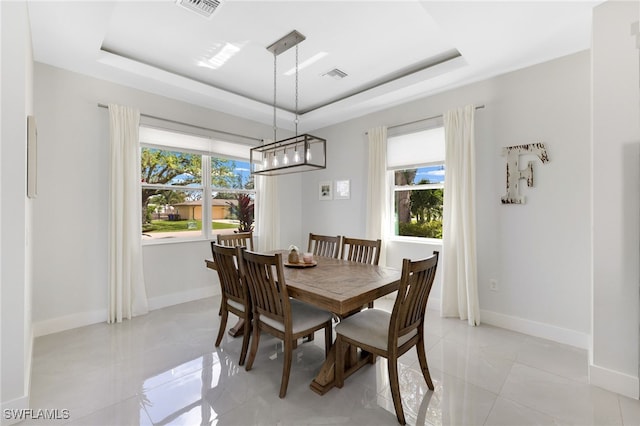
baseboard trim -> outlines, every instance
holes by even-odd
[[[76,328],[107,321],[107,309],[84,312],[69,315],[33,323],[33,331],[34,337],[38,337]],[[155,297],[148,300],[149,310],[153,310],[214,296],[216,291],[214,286],[211,286]]]
[[[149,299],[148,302],[149,310],[153,310],[201,299],[214,296],[216,293],[214,285],[207,287],[199,288],[187,291],[160,296]]]
[[[78,313],[36,322],[33,323],[34,336],[38,337],[55,333],[106,321],[107,319],[107,309]]]
[[[480,318],[482,323],[533,336],[576,347],[582,349],[589,350],[590,338],[588,334],[539,322],[486,310],[481,310]],[[440,299],[430,298],[426,309],[440,311]]]
[[[637,400],[640,396],[640,381],[638,377],[631,376],[627,374],[612,370],[592,364],[589,364],[589,378],[590,384],[600,387],[609,391],[617,393]]]
[[[8,426],[26,420],[23,418],[19,418],[20,414],[14,416],[10,414],[14,412],[18,413],[18,412],[22,413],[29,408],[29,397],[30,396],[26,395],[12,400],[6,401],[2,401],[1,407],[2,413],[0,424],[3,426]],[[9,414],[7,417],[7,412]]]
[[[587,350],[589,349],[590,338],[588,334],[548,324],[485,310],[481,310],[480,318],[481,322],[532,336],[541,338]]]

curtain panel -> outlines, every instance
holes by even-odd
[[[366,209],[366,238],[371,239],[382,239],[379,264],[386,265],[386,259],[385,240],[387,232],[388,222],[388,212],[390,208],[389,193],[387,179],[387,126],[383,126],[374,128],[368,130],[369,149],[368,158],[367,200]]]
[[[109,199],[109,234],[108,243],[109,247],[108,304],[108,323],[118,322],[149,312],[143,273],[142,250],[141,236],[142,232],[142,214],[141,201],[139,127],[140,114],[137,109],[110,104],[109,108],[110,124],[110,176]]]
[[[279,227],[278,219],[279,217],[278,188],[276,175],[271,177],[256,175],[255,178],[258,199],[257,208],[258,246],[258,250],[263,252],[275,250],[281,248],[279,235],[276,231]]]
[[[446,317],[457,316],[472,325],[480,325],[480,315],[477,280],[476,231],[476,212],[474,120],[475,106],[469,105],[464,107],[449,111],[443,115],[445,128],[445,159],[446,175],[444,189],[443,224],[443,275],[441,305],[441,315]]]

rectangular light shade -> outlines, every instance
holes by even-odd
[[[322,169],[326,168],[326,140],[321,138],[306,134],[274,142],[250,149],[250,155],[251,173],[256,174],[270,176]]]

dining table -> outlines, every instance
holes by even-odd
[[[369,303],[398,289],[401,276],[401,270],[389,267],[361,263],[340,259],[315,256],[313,264],[287,264],[285,249],[270,253],[282,252],[284,261],[284,275],[289,296],[333,313],[340,319],[358,312]],[[334,344],[319,372],[310,385],[311,389],[320,395],[324,394],[335,385],[335,372],[336,348]],[[346,359],[345,377],[349,376],[366,364],[374,361],[373,356],[362,351],[358,352],[355,348],[348,348]],[[229,332],[233,336],[241,335],[243,324],[240,320]],[[215,269],[215,262],[211,259],[204,259],[208,268]]]

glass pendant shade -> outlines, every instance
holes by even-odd
[[[303,134],[291,138],[278,141],[253,148],[250,151],[251,174],[256,174],[270,176],[315,170],[326,168],[326,140],[318,137],[307,134]]]

